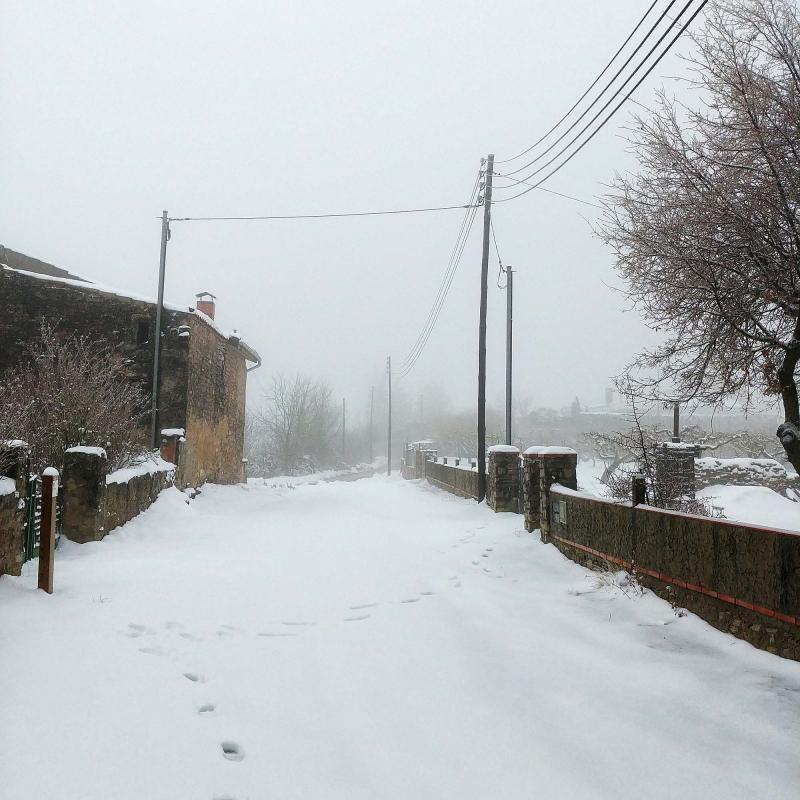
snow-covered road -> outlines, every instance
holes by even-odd
[[[500,515],[418,483],[378,477],[351,483],[206,488],[190,505],[176,489],[165,492],[153,508],[99,544],[65,546],[56,559],[55,596],[35,591],[35,563],[27,564],[23,578],[0,578],[0,798],[183,800],[297,798],[306,800],[604,798],[798,798],[800,792],[800,665],[762,653],[689,617],[680,618],[660,599],[605,585],[522,529],[520,516]]]

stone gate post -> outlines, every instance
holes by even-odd
[[[72,541],[82,543],[101,540],[104,535],[105,518],[104,507],[106,483],[107,461],[105,450],[97,447],[79,447],[68,448],[64,455],[63,484],[64,488],[63,501],[62,532],[64,536]]]
[[[519,489],[519,449],[513,446],[505,445],[494,445],[488,449],[489,458],[487,480],[487,493],[486,497],[487,505],[496,512],[517,512]]]

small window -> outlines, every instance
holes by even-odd
[[[141,321],[138,323],[136,340],[137,344],[141,345],[147,343],[149,339],[149,322],[145,321]]]

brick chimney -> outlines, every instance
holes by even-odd
[[[213,320],[215,317],[215,296],[208,292],[201,292],[196,295],[197,300],[196,305],[197,309],[205,314]]]

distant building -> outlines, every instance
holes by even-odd
[[[165,303],[163,312],[157,429],[184,433],[176,451],[179,484],[196,486],[204,482],[234,483],[242,479],[246,380],[247,372],[261,365],[260,355],[235,333],[222,332],[215,322],[215,297],[206,292],[199,294],[196,309]],[[133,374],[151,396],[156,302],[95,283],[88,279],[0,246],[0,374],[17,363],[25,343],[37,336],[42,321],[47,321],[57,330],[96,335],[114,344],[119,352],[129,358]],[[142,425],[149,431],[149,417]]]

